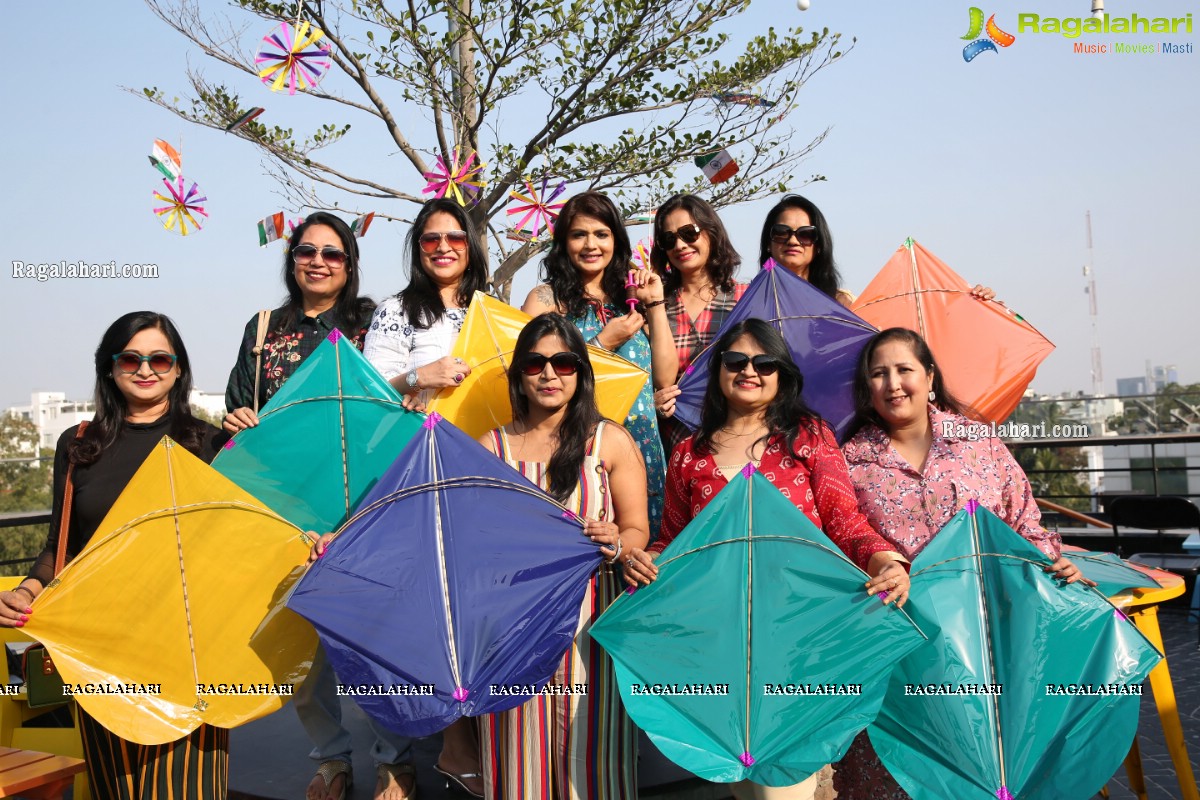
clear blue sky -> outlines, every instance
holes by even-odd
[[[1058,345],[1032,385],[1039,391],[1089,389],[1090,329],[1081,267],[1086,261],[1084,213],[1092,210],[1106,390],[1115,389],[1115,378],[1142,374],[1146,360],[1177,365],[1183,382],[1200,381],[1194,290],[1200,285],[1200,173],[1196,133],[1200,128],[1200,54],[1079,56],[1062,35],[1018,33],[1015,45],[966,64],[961,56],[970,3],[880,3],[863,0],[818,0],[803,14],[786,0],[759,0],[728,29],[740,39],[775,22],[828,28],[859,40],[847,56],[812,79],[788,121],[805,140],[830,125],[833,132],[797,174],[822,173],[828,180],[803,189],[829,217],[847,289],[860,291],[909,234],[969,279],[986,283]],[[8,117],[3,153],[6,190],[0,200],[4,225],[0,309],[12,332],[0,383],[0,407],[27,402],[32,390],[60,390],[77,399],[91,394],[90,356],[106,324],[125,311],[152,307],[176,318],[191,352],[199,388],[222,393],[245,321],[259,308],[278,304],[281,247],[257,248],[253,223],[284,205],[251,148],[230,136],[189,126],[120,88],[152,86],[183,94],[188,63],[218,80],[231,74],[192,50],[139,3],[114,3],[98,16],[76,0],[48,19],[45,6],[24,2],[9,8],[8,71],[0,92]],[[184,238],[166,233],[149,209],[157,180],[145,157],[154,137],[182,142],[185,173],[206,191],[211,219],[202,233]],[[79,261],[159,264],[158,280],[14,281],[11,262]],[[379,299],[402,287],[402,225],[376,225],[362,242],[366,292]],[[297,129],[327,119],[329,111],[312,98],[275,95],[239,78],[244,99]],[[724,214],[751,276],[757,233],[769,201],[734,208]],[[1091,0],[1031,1],[997,12],[1001,27],[1016,34],[1016,13],[1086,17]],[[1109,15],[1182,16],[1197,7],[1182,0],[1108,1]],[[1195,36],[1100,36],[1085,41],[1192,42]],[[385,151],[369,151],[370,167],[386,173],[406,167]],[[250,49],[269,27],[257,21],[243,38]],[[515,295],[531,286],[534,270],[527,266]],[[400,203],[379,210],[411,213]],[[226,4],[204,4],[220,14]]]

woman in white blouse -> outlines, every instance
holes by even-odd
[[[486,253],[464,209],[448,197],[426,202],[415,219],[408,240],[410,282],[400,293],[383,301],[375,310],[365,340],[364,355],[397,390],[406,395],[418,395],[426,401],[440,388],[458,386],[470,371],[466,364],[449,356],[464,321],[468,304],[475,291],[486,291],[488,279]]]
[[[451,199],[441,198],[425,203],[414,222],[408,238],[410,281],[400,293],[381,302],[375,311],[365,338],[364,355],[395,388],[407,397],[426,402],[441,388],[458,386],[471,370],[466,363],[449,355],[463,326],[468,304],[476,291],[486,291],[488,280],[486,253],[465,210]],[[435,769],[469,795],[484,797],[476,731],[473,720],[461,719],[443,731],[443,748]]]

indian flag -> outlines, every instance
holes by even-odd
[[[151,164],[157,169],[169,180],[176,180],[181,172],[181,156],[173,147],[163,140],[155,139],[152,153],[149,157]]]
[[[727,180],[738,172],[738,165],[726,150],[722,149],[721,151],[696,158],[694,163],[702,169],[712,184],[717,184]]]
[[[284,213],[280,211],[258,222],[258,230],[260,247],[264,247],[271,242],[283,238],[284,222]]]
[[[374,212],[371,212],[354,220],[350,227],[356,238],[361,238],[366,235],[367,230],[373,220]]]
[[[265,109],[260,107],[253,107],[225,128],[226,131],[233,131],[245,125],[263,113]]]

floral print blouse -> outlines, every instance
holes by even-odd
[[[966,434],[980,426],[964,417],[929,408],[933,439],[923,471],[918,471],[898,454],[886,432],[872,424],[861,430],[843,447],[860,508],[878,532],[911,560],[970,499],[976,500],[1052,559],[1060,556],[1061,540],[1058,534],[1045,531],[1026,475],[1000,439],[985,435],[972,442]]]
[[[858,509],[845,462],[831,430],[823,422],[818,433],[802,425],[795,442],[795,450],[802,458],[794,459],[777,437],[769,442],[758,466],[759,471],[838,546],[853,561],[865,570],[875,552],[887,552],[895,549],[874,530]],[[675,449],[669,463],[661,534],[647,552],[661,552],[728,482],[712,454],[697,453],[693,448],[695,437],[690,437]]]

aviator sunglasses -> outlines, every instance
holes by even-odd
[[[726,370],[735,374],[744,370],[748,363],[752,363],[757,374],[761,376],[769,376],[777,372],[781,365],[779,359],[765,354],[761,354],[751,357],[744,353],[736,351],[727,351],[720,356],[722,363]]]
[[[443,233],[430,232],[422,234],[419,238],[419,244],[423,253],[432,254],[437,251],[443,238],[446,240],[452,250],[461,251],[466,249],[468,242],[468,235],[465,231],[456,230]]]
[[[698,240],[703,230],[699,225],[694,223],[682,226],[673,232],[669,231],[665,231],[659,234],[657,241],[664,250],[671,250],[675,248],[677,240],[681,240],[687,244],[693,244]]]
[[[313,261],[319,252],[325,265],[332,268],[337,268],[342,266],[346,263],[347,255],[343,250],[330,246],[319,248],[311,244],[299,244],[291,250],[294,259],[297,264],[307,264]]]
[[[793,229],[781,223],[776,223],[771,226],[770,233],[771,240],[778,244],[787,244],[794,235],[798,244],[812,246],[816,241],[817,235],[815,226],[809,225],[803,226]]]
[[[146,356],[130,351],[125,351],[112,356],[112,360],[119,370],[126,374],[138,373],[142,363],[148,362],[152,372],[161,375],[169,372],[176,364],[177,356],[169,353],[159,352]]]
[[[537,375],[543,372],[546,364],[550,364],[555,374],[561,377],[575,375],[582,365],[582,361],[576,354],[564,351],[548,357],[542,354],[530,354],[521,361],[521,370],[525,375],[532,376]]]

